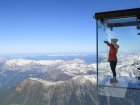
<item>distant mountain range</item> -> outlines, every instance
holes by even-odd
[[[67,53],[69,54],[65,53],[67,54],[63,53],[65,54],[61,53],[59,54],[55,53],[57,54],[53,53],[55,54],[43,54],[45,55],[40,54],[36,55],[37,54],[24,54],[10,55],[5,55],[6,59],[7,58],[15,59],[13,58],[17,59],[20,58],[32,60],[66,60],[69,61],[67,60],[82,59],[83,60],[88,64],[96,63],[96,54],[81,53]],[[99,61],[102,61],[104,58],[105,57],[99,57]]]
[[[87,64],[83,61],[85,60],[78,59],[66,61],[64,60],[37,60],[19,59],[14,59],[0,58],[0,88],[9,88],[16,85],[16,84],[25,79],[31,77],[39,78],[51,81],[65,81],[71,79],[76,76],[83,75],[92,75],[96,74],[96,64]]]
[[[26,58],[7,58],[1,57],[0,60],[0,105],[88,105],[97,105],[96,83],[96,64],[88,64],[82,59],[76,59],[68,60],[61,60],[63,59],[55,60],[37,60]]]
[[[76,54],[76,57],[71,57],[71,59],[59,59],[57,55],[55,59],[45,59],[36,57],[32,59],[30,57],[20,58],[10,58],[0,57],[0,105],[99,105],[104,103],[104,105],[138,105],[134,102],[135,100],[138,104],[137,100],[140,92],[136,91],[128,91],[126,94],[125,100],[120,98],[114,98],[102,96],[101,97],[97,96],[96,79],[96,62],[91,63],[87,63],[84,58],[78,58]],[[126,76],[135,77],[135,71],[140,65],[140,54],[134,55],[126,55],[118,57],[117,74],[120,76]],[[108,74],[111,74],[111,70],[108,66],[107,58],[105,59],[101,57],[102,61],[101,59],[99,66],[103,74],[100,78],[106,73],[103,71],[108,71]],[[91,56],[90,54],[86,59]],[[68,56],[63,58],[69,58]]]

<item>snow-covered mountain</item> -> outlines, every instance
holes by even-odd
[[[96,73],[95,64],[86,64],[83,60],[79,59],[69,60],[70,61],[60,60],[37,60],[19,59],[14,59],[0,58],[0,88],[9,88],[15,85],[21,81],[27,78],[34,77],[43,79],[51,81],[63,81],[68,80],[76,76],[83,75],[92,75]]]
[[[10,104],[17,105],[98,105],[97,99],[96,86],[96,79],[94,79],[94,76],[78,76],[70,80],[64,81],[52,82],[45,80],[37,78],[30,78],[26,79],[18,84],[16,87],[10,89],[9,91],[3,92],[2,97],[0,94],[0,104],[5,105],[12,105]]]
[[[0,104],[5,105],[17,104],[26,105],[98,105],[97,97],[96,82],[96,64],[89,64],[85,63],[85,61],[81,59],[65,60],[43,60],[19,59],[5,58],[1,57],[0,60]],[[119,56],[118,60],[117,71],[118,76],[127,76],[134,77],[136,73],[135,72],[140,65],[140,55],[138,54],[136,55],[131,55]],[[104,59],[104,60],[100,62],[99,66],[101,77],[107,74],[112,74],[107,59]],[[121,103],[122,101],[122,105],[126,103],[132,103],[127,99],[131,96],[134,101],[133,96],[128,95],[130,91],[128,91],[125,102],[124,102],[120,99],[115,100],[110,98],[110,100],[114,100],[112,105],[117,105]],[[105,96],[105,99],[101,99],[101,103],[105,103],[107,99],[108,100]]]
[[[118,62],[116,68],[117,76],[123,76],[134,77],[138,76],[139,70],[138,72],[137,68],[140,68],[140,54],[131,54],[133,55],[128,55],[118,56]],[[104,59],[103,61],[99,63],[99,71],[102,76],[105,75],[112,75],[112,71],[111,73],[109,62],[108,64],[107,59]]]
[[[18,83],[25,79],[32,77],[34,78],[38,78],[46,80],[55,82],[60,81],[65,81],[73,78],[74,77],[81,75],[96,75],[96,64],[89,64],[85,63],[85,61],[81,59],[67,60],[38,60],[20,59],[13,59],[0,57],[0,88],[9,88],[16,85]],[[116,70],[117,72],[117,76],[126,76],[133,77],[137,76],[137,68],[140,67],[140,54],[132,54],[134,55],[129,55],[119,56],[118,58],[118,62]],[[105,75],[112,75],[109,64],[107,61],[107,59],[105,59],[99,63],[99,74],[100,72],[99,78],[104,78]]]
[[[20,105],[88,105],[97,105],[97,96],[95,88],[96,86],[96,64],[90,64],[86,63],[83,59],[63,60],[34,60],[22,58],[23,59],[15,58],[5,58],[1,57],[0,60],[0,105],[11,105],[11,104],[15,105],[19,104]]]

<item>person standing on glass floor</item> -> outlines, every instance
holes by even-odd
[[[112,40],[111,38],[111,45],[108,41],[104,41],[104,43],[106,43],[110,48],[109,53],[108,62],[110,62],[110,67],[112,71],[113,75],[113,77],[114,78],[110,79],[110,83],[117,83],[118,81],[116,78],[116,72],[117,58],[117,53],[119,48],[119,44],[118,46],[117,43],[118,39],[113,38]]]

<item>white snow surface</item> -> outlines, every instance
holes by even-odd
[[[67,74],[75,76],[74,75],[88,74],[88,71],[91,71],[96,73],[96,68],[94,64],[86,64],[83,60],[79,59],[69,60],[70,61],[60,60],[36,60],[20,59],[11,59],[1,58],[0,56],[0,73],[4,73],[4,71],[16,71],[20,72],[33,71],[45,72],[50,71],[54,71],[52,70],[57,71],[57,69],[60,73],[60,71]]]
[[[95,75],[82,75],[80,76],[76,76],[71,79],[71,80],[76,81],[80,84],[84,84],[88,81],[90,81],[92,83],[96,84],[97,81],[95,80],[97,80]],[[65,82],[66,81],[60,81],[54,82],[45,80],[38,78],[28,78],[31,80],[36,81],[41,83],[45,86],[58,85]]]
[[[137,70],[137,68],[140,68],[140,54],[131,54],[133,55],[128,55],[118,56],[118,62],[116,68],[117,76],[122,76],[135,77],[139,75],[140,71]],[[106,58],[105,60],[100,63],[99,63],[98,67],[99,67],[98,69],[100,74],[102,74],[98,76],[102,77],[100,76],[103,75],[101,76],[106,75],[112,75],[112,73],[110,68],[109,61],[108,63]]]

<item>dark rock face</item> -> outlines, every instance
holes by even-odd
[[[82,79],[78,78],[76,79],[72,79],[68,81],[50,83],[50,82],[45,80],[41,81],[31,79],[27,79],[21,82],[20,84],[13,88],[5,92],[3,90],[3,94],[0,95],[0,105],[96,105],[98,104],[97,99],[96,88],[94,84],[89,80],[85,79]],[[4,98],[1,98],[2,97]]]

